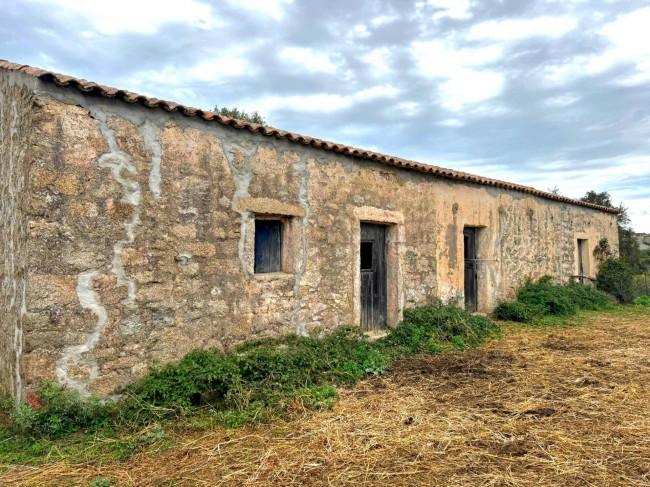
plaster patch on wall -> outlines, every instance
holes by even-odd
[[[246,260],[245,243],[248,223],[251,217],[251,212],[246,210],[240,210],[237,205],[238,199],[249,197],[249,187],[253,177],[253,170],[250,162],[250,158],[257,150],[256,144],[246,148],[236,142],[231,142],[224,139],[222,142],[224,153],[232,174],[235,187],[235,191],[231,203],[231,208],[240,215],[240,237],[239,241],[238,252],[243,274],[247,281],[250,277]],[[235,166],[235,156],[236,152],[242,152],[244,156],[244,161],[240,170]]]
[[[123,224],[126,236],[113,244],[113,257],[110,270],[117,278],[117,286],[126,286],[128,295],[121,303],[129,308],[135,308],[136,286],[135,281],[126,275],[123,265],[122,254],[124,247],[133,243],[135,239],[134,229],[140,222],[140,210],[141,188],[138,182],[122,176],[123,171],[137,175],[137,170],[131,158],[118,147],[114,131],[108,124],[106,114],[94,108],[89,112],[99,123],[99,128],[110,149],[96,160],[99,167],[111,169],[112,176],[122,189],[122,201],[134,207],[132,219]],[[98,364],[92,356],[83,357],[84,354],[93,350],[107,321],[107,311],[100,303],[98,297],[92,287],[92,279],[99,271],[89,270],[78,274],[77,296],[82,307],[91,311],[97,316],[97,323],[93,331],[84,344],[68,347],[57,362],[56,369],[57,377],[60,382],[85,394],[89,394],[88,383],[72,377],[69,371],[70,366],[85,366],[89,368],[88,382],[92,382],[98,375]],[[124,318],[127,330],[138,330],[139,326],[137,314],[134,313]]]
[[[293,165],[294,175],[300,177],[299,200],[305,210],[305,214],[302,218],[301,225],[302,254],[300,264],[295,275],[294,293],[295,299],[295,304],[291,314],[291,324],[295,327],[297,336],[308,336],[305,321],[298,321],[297,317],[301,307],[300,285],[306,269],[307,255],[307,238],[306,231],[310,214],[310,207],[308,199],[308,190],[309,172],[307,162],[307,156],[303,155],[301,159]]]
[[[66,348],[62,356],[56,363],[56,374],[60,383],[78,391],[84,395],[89,395],[88,385],[81,380],[73,378],[70,373],[70,368],[84,366],[89,368],[88,378],[90,382],[98,376],[98,366],[96,361],[92,356],[84,357],[83,354],[92,350],[98,342],[101,332],[107,322],[107,311],[100,303],[92,285],[93,278],[99,273],[95,269],[79,273],[76,290],[81,307],[90,310],[97,318],[96,325],[86,341],[82,344]]]
[[[107,124],[106,117],[101,114],[94,113],[95,118],[99,120],[100,130],[109,145],[109,151],[101,155],[98,160],[98,166],[110,168],[114,179],[122,188],[122,201],[134,206],[132,219],[124,224],[126,238],[116,241],[113,247],[114,253],[112,261],[112,272],[117,278],[117,286],[127,286],[128,296],[121,302],[126,306],[135,306],[136,288],[135,280],[125,275],[122,258],[122,251],[126,245],[131,245],[135,241],[134,229],[140,222],[140,208],[141,188],[138,182],[121,176],[123,170],[135,175],[137,170],[131,158],[118,147],[114,132]]]
[[[147,118],[139,128],[145,144],[152,153],[151,169],[149,175],[149,188],[153,195],[155,201],[158,201],[161,196],[161,170],[162,148],[161,144],[157,137],[158,127]]]

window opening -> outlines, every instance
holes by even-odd
[[[261,273],[282,272],[282,244],[283,222],[279,220],[261,220],[255,220],[255,252],[254,273]]]

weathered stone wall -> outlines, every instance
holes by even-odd
[[[576,273],[576,238],[616,240],[615,215],[481,186],[474,186],[391,168],[180,115],[96,97],[38,81],[33,140],[36,148],[28,181],[30,198],[27,308],[24,322],[23,381],[31,389],[44,378],[53,378],[83,391],[104,395],[144,374],[151,364],[177,359],[194,348],[225,347],[249,338],[327,331],[343,323],[359,323],[359,221],[390,224],[388,235],[389,316],[392,324],[399,320],[401,309],[437,297],[447,300],[463,299],[463,226],[479,226],[479,300],[482,311],[491,309],[499,299],[511,297],[524,277],[550,274],[563,280]],[[254,214],[283,215],[287,223],[284,273],[254,274]]]
[[[23,320],[25,309],[26,272],[25,267],[26,245],[26,201],[24,188],[28,169],[27,161],[30,142],[31,107],[33,102],[32,92],[16,82],[17,75],[10,73],[0,73],[0,255],[2,259],[0,269],[0,394],[8,392],[16,396],[20,396],[23,388],[19,367],[19,362],[23,346]]]
[[[650,234],[636,233],[636,237],[639,243],[639,246],[641,250],[645,250],[650,249]]]

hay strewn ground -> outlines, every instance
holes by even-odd
[[[0,485],[84,485],[99,477],[113,478],[113,485],[144,486],[267,486],[359,486],[382,485],[398,486],[431,485],[457,486],[480,485],[516,486],[539,485],[568,486],[650,486],[650,312],[630,309],[623,311],[581,314],[581,326],[566,328],[519,328],[507,331],[503,339],[491,341],[485,349],[404,360],[387,375],[340,392],[341,400],[332,411],[308,414],[294,421],[241,429],[181,433],[178,446],[157,455],[138,454],[127,462],[104,466],[52,464],[33,467],[10,467],[0,478]]]

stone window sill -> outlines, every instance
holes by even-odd
[[[254,279],[260,281],[287,280],[291,280],[295,279],[295,275],[291,273],[279,272],[271,272],[269,273],[261,273],[253,274]]]

